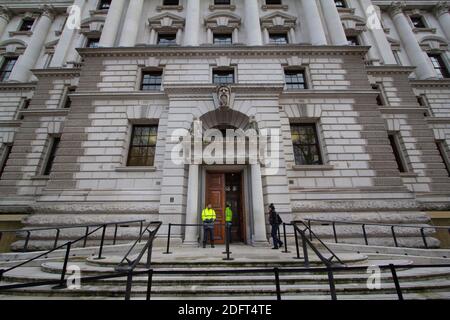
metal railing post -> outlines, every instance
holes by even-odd
[[[287,246],[287,240],[286,229],[286,225],[287,224],[283,223],[283,228],[284,240],[284,244],[285,250],[281,252],[284,253],[290,253],[290,251],[288,251]]]
[[[329,282],[331,299],[333,300],[337,300],[337,296],[336,291],[334,278],[333,271],[329,266],[327,266],[328,280]]]
[[[403,297],[401,289],[397,275],[395,267],[393,264],[390,264],[389,267],[391,271],[392,275],[396,290],[398,297],[399,300],[404,300]]]
[[[31,233],[30,231],[27,231],[27,236],[24,244],[23,251],[24,252],[26,252],[28,248],[28,244],[30,239]]]
[[[336,229],[335,222],[333,221],[332,225],[333,231],[335,242],[336,243],[338,243],[338,241]]]
[[[152,285],[153,273],[153,269],[150,269],[148,273],[147,286],[146,300],[149,301],[151,300],[151,293]]]
[[[106,229],[107,225],[105,225],[107,224],[103,225],[102,236],[99,250],[98,257],[95,259],[98,260],[105,259],[102,256],[103,247],[105,238]]]
[[[170,254],[173,252],[170,252],[170,244],[171,228],[172,224],[170,223],[169,222],[168,228],[167,243],[167,247],[166,252],[162,253],[165,254]]]
[[[51,289],[62,289],[67,287],[65,283],[65,278],[67,267],[68,262],[70,254],[71,246],[72,242],[68,242],[63,265],[61,273],[60,283],[56,286],[55,286]]]
[[[281,301],[281,294],[280,283],[279,274],[279,270],[276,266],[274,269],[275,281],[276,289],[277,301]]]
[[[311,225],[311,220],[308,220],[308,225],[309,231],[310,241],[314,240],[313,239]]]
[[[230,258],[230,251],[229,234],[231,233],[230,226],[227,222],[225,225],[226,233],[225,237],[226,243],[226,250],[225,252],[227,256],[226,258],[223,258],[223,260],[235,260],[232,258]]]
[[[86,227],[85,238],[84,236],[83,247],[85,248],[87,244],[87,240],[89,232],[89,227]]]
[[[362,224],[362,228],[365,242],[366,245],[368,245],[368,240],[366,231],[365,226],[365,224]]]
[[[53,248],[56,248],[57,246],[57,245],[59,238],[60,233],[60,229],[57,229],[57,233],[56,234]]]
[[[426,249],[428,249],[428,245],[424,231],[424,228],[420,228],[422,229],[420,230],[423,241]]]
[[[300,254],[298,241],[297,228],[297,227],[294,223],[294,232],[296,248],[296,252],[297,256],[292,258],[296,259],[301,259]]]
[[[127,279],[125,293],[125,299],[126,301],[130,300],[131,296],[132,280],[133,276],[133,272],[134,271],[130,270],[127,275]]]
[[[393,238],[395,246],[398,247],[398,244],[394,228],[394,226],[391,226],[391,231]]]
[[[115,227],[113,241],[113,245],[117,244],[116,243],[117,238],[118,224],[115,224]]]
[[[146,268],[150,268],[151,264],[152,255],[152,251],[153,243],[150,243],[148,247],[147,256]]]
[[[139,236],[143,235],[142,234],[143,228],[143,221],[140,221],[140,229]],[[140,238],[138,242],[139,242],[140,244],[141,240]]]
[[[307,246],[306,237],[305,233],[303,231],[299,231],[301,235],[302,241],[303,252],[304,260],[304,266],[307,268],[309,268],[309,259]]]

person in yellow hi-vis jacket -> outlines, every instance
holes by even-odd
[[[231,231],[233,216],[233,214],[230,203],[228,203],[227,202],[225,211],[226,225],[226,230],[229,241],[230,244],[232,242]]]
[[[214,210],[211,205],[212,204],[208,204],[207,208],[203,209],[202,214],[202,218],[204,229],[203,244],[203,248],[206,248],[206,244],[208,235],[209,235],[211,247],[214,248],[214,223],[216,219],[216,214]]]

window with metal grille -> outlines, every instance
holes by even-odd
[[[450,177],[450,161],[445,141],[439,140],[440,141],[436,141],[436,145],[439,151],[441,157],[443,161],[447,171],[447,172]]]
[[[227,45],[232,44],[232,36],[233,35],[224,33],[220,33],[218,34],[214,34],[213,39],[213,43],[219,45]]]
[[[2,176],[8,160],[12,149],[12,145],[8,144],[6,144],[1,158],[0,173],[0,180]]]
[[[415,28],[426,28],[426,25],[423,17],[421,16],[411,16],[410,18],[412,23]]]
[[[51,140],[49,152],[46,163],[45,168],[43,172],[43,175],[50,175],[58,148],[60,143],[60,137],[52,137]]]
[[[99,47],[99,43],[100,39],[98,38],[88,38],[86,45],[87,48],[97,48]]]
[[[232,4],[230,2],[230,0],[214,0],[214,5],[228,5]]]
[[[161,89],[162,79],[162,71],[145,71],[142,73],[142,77],[141,90],[146,91],[159,90]]]
[[[108,10],[110,8],[112,0],[100,0],[98,7],[99,10]]]
[[[34,24],[35,20],[36,19],[30,18],[24,18],[20,26],[19,31],[31,31],[32,28]]]
[[[127,166],[153,166],[154,164],[155,152],[157,140],[158,125],[134,125],[132,129],[132,133],[129,151],[128,156]]]
[[[318,137],[316,124],[312,123],[305,124],[291,124],[291,134],[294,151],[295,165],[319,165],[323,164],[320,149],[319,141]]]
[[[334,1],[337,8],[347,8],[346,2],[343,0],[336,0]]]
[[[432,53],[428,54],[428,55],[436,72],[440,78],[449,78],[450,76],[449,72],[446,66],[441,54],[430,54]]]
[[[397,134],[393,133],[392,134],[388,134],[389,141],[394,154],[398,169],[401,173],[407,172],[407,167],[404,161],[404,159],[402,155],[399,143]]]
[[[216,84],[230,84],[234,83],[234,70],[232,69],[214,69],[213,72],[213,83]]]
[[[157,43],[160,45],[173,45],[177,44],[176,41],[176,34],[174,33],[161,33],[163,34],[158,33],[158,39]]]
[[[272,44],[288,44],[289,42],[287,33],[283,32],[284,33],[278,33],[273,32],[269,33],[269,43]]]
[[[163,3],[163,5],[168,6],[175,5],[179,5],[179,0],[164,0]]]
[[[287,89],[307,89],[307,85],[306,81],[305,70],[285,70],[285,77],[286,85]]]
[[[16,63],[18,58],[16,57],[5,57],[2,65],[0,69],[0,82],[7,81]]]

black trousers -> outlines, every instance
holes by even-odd
[[[282,241],[278,238],[278,231],[279,225],[275,224],[272,224],[271,227],[271,236],[273,240],[273,246],[276,247],[280,247],[282,245]]]
[[[206,245],[208,236],[209,236],[209,240],[211,245],[214,245],[214,226],[212,226],[209,224],[204,224],[204,232],[203,241],[203,245]]]

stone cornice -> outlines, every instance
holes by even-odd
[[[366,71],[369,73],[376,73],[391,74],[395,73],[397,74],[401,73],[406,74],[410,74],[417,68],[409,66],[389,65],[384,65],[382,66],[366,66]]]
[[[233,94],[236,93],[241,94],[239,95],[245,94],[272,95],[278,95],[282,92],[284,87],[284,83],[274,84],[268,84],[261,83],[259,84],[233,84],[229,85]],[[216,93],[218,85],[212,84],[198,84],[191,86],[193,85],[175,84],[164,85],[164,89],[167,94],[197,95],[201,94],[208,95]]]
[[[166,99],[168,98],[165,92],[160,91],[156,92],[131,91],[127,92],[93,92],[95,91],[89,92],[81,92],[77,91],[77,92],[70,95],[72,101],[78,100],[104,99],[113,100],[120,99],[124,100],[129,99],[153,99],[151,100],[158,99]]]
[[[135,56],[139,57],[160,56],[166,58],[180,56],[180,57],[193,56],[203,57],[208,56],[269,56],[284,57],[302,54],[321,55],[335,55],[339,56],[346,55],[357,55],[362,56],[366,54],[371,47],[365,46],[315,46],[307,45],[253,46],[201,46],[197,47],[169,46],[164,47],[155,45],[156,46],[136,47],[94,48],[78,48],[77,50],[82,57],[90,57]]]
[[[24,110],[20,111],[20,114],[24,115],[33,116],[65,116],[69,113],[69,109],[27,109],[29,110]]]
[[[39,78],[48,77],[53,77],[57,76],[62,77],[75,77],[80,75],[80,73],[81,69],[77,68],[48,68],[44,69],[34,69],[30,70],[35,76]]]
[[[433,80],[410,80],[411,85],[414,87],[450,87],[450,79],[443,79],[437,80],[431,79]]]
[[[450,124],[450,117],[430,117],[425,120],[429,123],[434,124],[432,123],[443,124]]]
[[[7,121],[1,120],[0,123],[0,127],[20,127],[21,123],[21,121],[15,120],[11,120]]]
[[[11,82],[1,83],[0,81],[0,91],[10,91],[29,90],[34,90],[37,84],[36,82],[18,83],[20,82]]]
[[[354,95],[371,96],[369,95],[376,96],[378,93],[374,90],[354,90],[350,89],[344,90],[321,90],[308,89],[304,90],[290,90],[282,92],[281,98],[296,98],[294,97],[303,98],[319,98],[326,97],[324,98],[343,97],[348,97]]]

